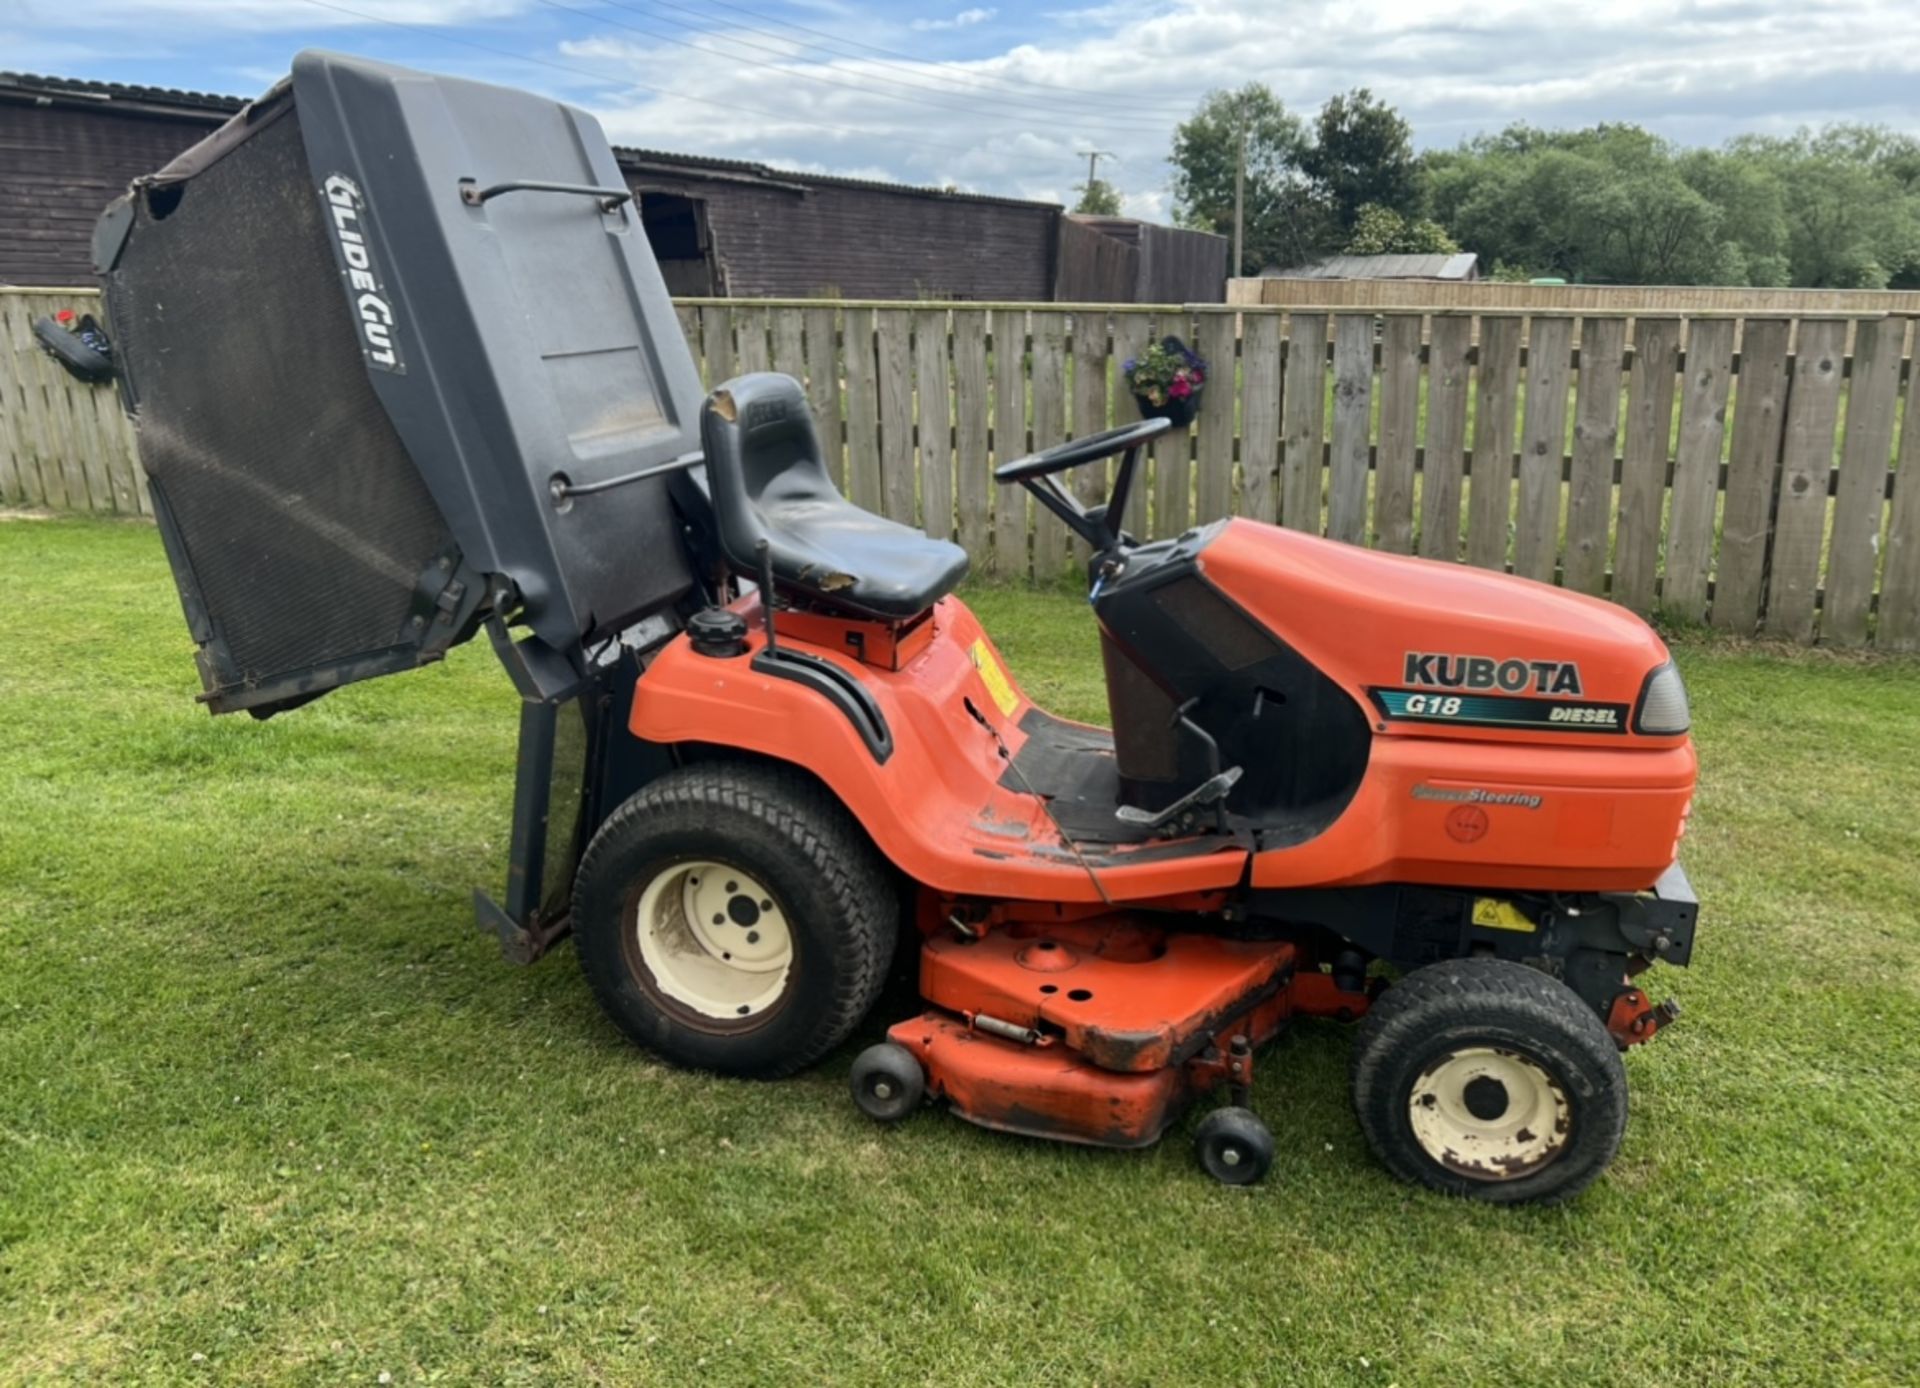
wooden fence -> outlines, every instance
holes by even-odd
[[[1159,440],[1127,512],[1135,533],[1157,537],[1232,512],[1386,549],[1512,570],[1683,622],[1835,645],[1920,650],[1920,426],[1901,429],[1914,389],[1912,318],[1887,315],[1841,317],[1328,313],[1192,306],[914,304],[690,300],[677,305],[688,342],[710,385],[742,371],[775,368],[802,379],[848,494],[861,505],[961,542],[987,576],[1055,578],[1081,561],[1063,526],[990,478],[994,462],[1136,417],[1117,367],[1163,333],[1179,333],[1214,364],[1196,426]],[[105,427],[110,393],[65,385],[12,336],[11,358],[0,370],[3,411],[91,420],[106,458],[73,460],[39,418],[6,422],[0,500],[57,505],[51,477],[72,506],[130,468],[125,432]],[[1108,477],[1090,466],[1069,482],[1087,500],[1103,496]]]
[[[1920,291],[1770,288],[1716,286],[1551,285],[1488,280],[1464,281],[1366,279],[1307,279],[1268,277],[1230,279],[1227,286],[1227,301],[1235,306],[1416,311],[1452,310],[1631,315],[1721,314],[1795,317],[1810,314],[1920,313]]]
[[[151,515],[144,472],[137,464],[133,432],[112,389],[80,385],[39,349],[30,330],[33,318],[52,315],[62,308],[99,313],[98,291],[0,289],[0,505],[33,506],[108,514]]]

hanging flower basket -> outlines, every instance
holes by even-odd
[[[1196,417],[1207,376],[1208,364],[1175,336],[1166,336],[1139,357],[1126,360],[1122,366],[1123,376],[1133,394],[1143,418],[1165,417],[1182,428]]]

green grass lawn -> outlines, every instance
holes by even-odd
[[[1706,913],[1694,969],[1652,974],[1651,992],[1683,1000],[1683,1023],[1628,1059],[1635,1112],[1616,1168],[1569,1209],[1501,1211],[1400,1187],[1370,1162],[1344,1098],[1345,1031],[1306,1023],[1268,1053],[1254,1099],[1279,1139],[1276,1169],[1259,1189],[1223,1189],[1193,1169],[1185,1126],[1148,1154],[1098,1153],[988,1134],[933,1110],[890,1130],[861,1118],[843,1090],[848,1051],[794,1082],[763,1086],[672,1071],[626,1046],[596,1011],[566,949],[532,969],[511,968],[470,924],[469,892],[502,874],[514,747],[514,696],[482,642],[421,673],[349,689],[266,725],[200,711],[187,639],[154,530],[124,522],[0,523],[0,1381],[12,1383],[541,1383],[1660,1384],[1913,1383],[1920,1374],[1920,664],[1682,641],[1705,773],[1686,855]],[[986,589],[971,595],[1034,696],[1067,714],[1097,719],[1103,708],[1091,619],[1070,594]]]

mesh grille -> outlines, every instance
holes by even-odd
[[[157,221],[142,198],[139,219],[111,284],[113,320],[138,395],[140,455],[171,515],[216,636],[213,654],[222,688],[325,666],[412,641],[407,625],[415,585],[429,562],[452,551],[453,541],[368,381],[295,117],[272,121],[191,179],[174,209]]]

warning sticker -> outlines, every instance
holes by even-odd
[[[1472,921],[1475,925],[1494,929],[1532,933],[1537,930],[1536,925],[1510,901],[1494,898],[1476,898],[1472,912]]]
[[[1019,703],[1019,698],[1003,669],[984,639],[977,639],[970,647],[969,656],[990,695],[1003,716],[1011,716]]]

